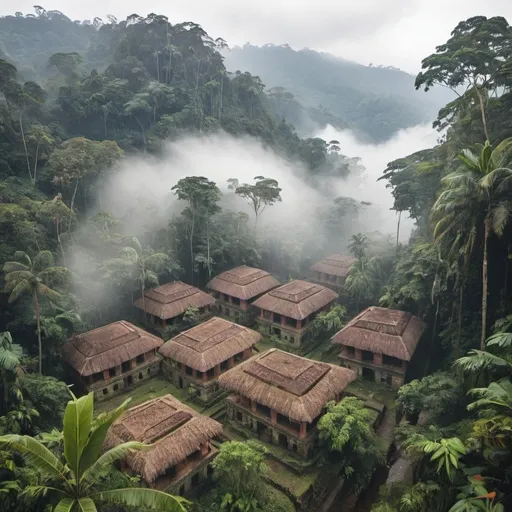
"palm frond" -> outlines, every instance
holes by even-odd
[[[460,358],[454,362],[454,366],[459,368],[465,372],[470,373],[476,373],[488,369],[512,367],[512,365],[506,360],[489,352],[474,349],[469,352],[468,355]]]
[[[77,500],[78,508],[79,512],[97,512],[97,509],[95,504],[93,500],[89,498],[85,497],[84,498],[80,498]]]
[[[5,287],[5,291],[9,294],[8,302],[10,303],[14,302],[20,298],[24,294],[31,294],[32,292],[29,281],[23,281],[17,282],[7,283]]]
[[[496,333],[488,338],[486,341],[486,346],[498,346],[501,348],[508,348],[512,346],[512,333]]]
[[[29,256],[25,252],[21,251],[16,251],[14,255],[14,260],[19,263],[29,268],[30,270],[32,267],[32,262]]]
[[[498,236],[502,235],[506,226],[512,211],[512,204],[508,201],[502,201],[495,207],[491,209],[490,216],[491,228]]]
[[[53,511],[54,512],[72,512],[73,508],[77,501],[73,498],[67,497],[63,497],[55,507]]]
[[[30,271],[30,267],[19,262],[15,261],[9,261],[4,264],[3,269],[4,273],[8,274],[12,272],[19,271],[31,272]]]
[[[54,260],[53,255],[49,250],[45,250],[38,253],[34,259],[32,269],[36,274],[49,267],[52,267],[54,264]]]
[[[136,264],[138,262],[139,258],[137,251],[132,247],[125,247],[121,249],[120,254],[121,258],[122,258],[128,261],[132,264]]]

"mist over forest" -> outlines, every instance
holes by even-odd
[[[167,13],[73,20],[64,13],[34,5],[34,13],[17,12],[0,17],[0,498],[5,512],[132,512],[146,510],[186,512],[337,512],[503,512],[511,508],[512,425],[512,306],[510,288],[512,186],[512,28],[504,17],[473,16],[458,23],[446,40],[435,41],[434,53],[424,56],[416,77],[391,65],[361,64],[319,51],[274,44],[233,46],[193,20],[177,23]]]

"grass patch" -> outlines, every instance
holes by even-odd
[[[258,353],[262,353],[272,348],[275,348],[275,346],[268,337],[264,336],[255,346],[255,348],[260,352]]]
[[[117,395],[107,400],[96,403],[96,412],[105,412],[114,409],[123,403],[127,398],[131,398],[130,407],[137,405],[149,400],[168,394],[172,395],[179,400],[185,403],[197,411],[201,411],[201,406],[191,401],[186,389],[179,389],[166,379],[162,377],[158,376]]]
[[[372,381],[361,379],[357,379],[348,385],[346,389],[347,392],[352,394],[357,397],[366,401],[376,401],[384,404],[390,409],[394,408],[394,405],[396,397],[396,391],[390,389],[383,385],[380,385]]]

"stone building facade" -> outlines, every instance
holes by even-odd
[[[214,317],[208,321],[181,333],[164,344],[160,349],[159,353],[163,359],[162,366],[164,375],[178,387],[189,389],[196,393],[196,397],[200,402],[208,403],[217,397],[222,391],[218,385],[218,379],[221,374],[233,368],[253,355],[253,346],[262,338],[259,333],[248,328],[228,321],[218,317]]]
[[[160,359],[156,353],[158,348],[163,344],[163,340],[125,321],[119,321],[70,338],[62,349],[63,359],[73,380],[78,388],[84,393],[93,392],[96,400],[103,400],[154,376],[160,371]]]
[[[331,306],[338,296],[335,292],[328,288],[307,281],[295,280],[271,291],[255,301],[254,305],[260,310],[257,320],[260,331],[265,335],[273,335],[290,344],[297,351],[312,338],[311,333],[312,322],[318,313],[329,310]]]
[[[341,345],[341,350],[339,357],[342,365],[355,371],[359,377],[381,383],[395,389],[399,388],[405,381],[408,366],[424,331],[426,325],[417,318],[406,312],[384,308],[370,307],[358,315],[332,337],[332,342]]]
[[[264,353],[255,356],[220,377],[219,384],[232,393],[226,400],[228,421],[251,431],[255,438],[286,448],[301,457],[309,457],[314,449],[318,435],[316,426],[326,404],[332,400],[339,401],[347,384],[355,379],[355,374],[348,369],[308,359],[276,349],[272,349]]]
[[[257,315],[257,309],[251,304],[257,299],[265,293],[274,288],[278,287],[280,283],[267,272],[259,269],[242,265],[231,270],[223,272],[210,281],[207,285],[211,295],[216,299],[216,308],[219,315],[228,318],[238,324],[248,326],[253,324]]]

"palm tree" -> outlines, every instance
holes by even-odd
[[[145,307],[145,294],[146,285],[157,286],[159,285],[158,273],[161,272],[169,261],[169,257],[163,253],[155,253],[144,251],[138,239],[134,237],[131,240],[131,246],[126,246],[121,251],[121,259],[133,268],[133,278],[139,283],[142,301],[142,306],[145,318],[147,318]]]
[[[487,276],[488,258],[488,241],[490,233],[502,234],[512,211],[512,203],[503,197],[503,193],[508,189],[509,181],[512,176],[512,168],[506,166],[510,161],[510,150],[512,146],[512,137],[503,141],[493,150],[488,140],[484,145],[477,145],[477,152],[467,149],[463,150],[459,157],[463,164],[460,168],[444,177],[441,182],[445,185],[445,190],[441,193],[433,207],[433,214],[441,219],[436,227],[437,240],[451,230],[470,233],[472,229],[483,225],[484,234],[482,276],[482,322],[480,346],[481,350],[485,348],[487,313],[488,280]]]
[[[345,288],[349,295],[354,298],[357,312],[359,309],[360,300],[367,299],[371,299],[373,296],[378,284],[378,276],[380,272],[380,268],[378,260],[376,258],[368,259],[365,257],[361,257],[357,262],[353,264],[345,283]]]
[[[5,286],[4,291],[9,294],[8,302],[11,303],[17,300],[24,295],[32,295],[37,325],[37,330],[39,354],[39,373],[42,374],[42,353],[41,330],[41,322],[39,301],[42,295],[50,299],[58,299],[61,295],[50,286],[62,282],[70,276],[71,272],[67,268],[54,265],[54,259],[51,251],[42,251],[32,260],[25,252],[17,251],[14,255],[14,261],[5,262],[3,269],[5,276]]]
[[[85,512],[96,512],[96,502],[113,503],[128,505],[140,509],[163,510],[171,512],[183,512],[188,501],[151,488],[137,488],[113,489],[102,491],[97,488],[101,478],[114,462],[125,457],[129,451],[143,448],[145,444],[130,442],[119,445],[101,454],[104,440],[110,426],[126,409],[128,400],[115,410],[100,415],[93,420],[93,392],[88,395],[80,398],[73,397],[66,407],[63,425],[63,460],[48,449],[40,441],[25,435],[6,435],[0,437],[0,448],[19,452],[28,466],[40,475],[41,484],[26,487],[22,493],[34,497],[48,497],[54,506],[53,511],[64,512],[80,511]]]
[[[355,257],[359,259],[364,257],[368,248],[369,244],[369,240],[365,234],[360,233],[351,236],[350,241],[348,248],[349,252]]]

